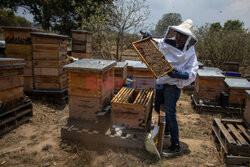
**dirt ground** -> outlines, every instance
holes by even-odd
[[[192,109],[191,104],[190,96],[182,93],[182,94],[177,106],[177,115],[179,124],[181,145],[183,149],[182,155],[167,159],[164,158],[160,160],[144,151],[140,150],[113,149],[109,148],[95,150],[86,148],[86,146],[80,145],[77,143],[63,142],[60,137],[60,130],[62,126],[66,124],[68,113],[68,106],[62,108],[45,104],[41,104],[41,102],[34,102],[33,109],[34,115],[29,122],[8,133],[0,138],[0,167],[21,166],[19,167],[36,166],[41,167],[58,166],[62,167],[67,166],[71,167],[86,166],[106,166],[110,167],[121,166],[155,166],[178,167],[218,167],[223,166],[210,134],[213,117],[220,117],[220,115],[211,115],[203,113],[201,114],[197,113]]]

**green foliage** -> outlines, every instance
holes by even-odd
[[[15,15],[13,11],[10,10],[0,9],[0,20],[1,26],[13,26],[30,27],[31,25],[31,23],[29,21],[22,17],[18,16]]]
[[[243,29],[243,24],[239,24],[239,21],[229,21],[225,22],[224,27],[221,27],[219,23],[214,23],[210,25],[206,25],[198,28],[196,35],[199,41],[196,47],[196,51],[199,53],[197,58],[203,62],[207,62],[207,64],[212,66],[221,67],[224,62],[234,61],[239,62],[242,64],[247,58],[250,53],[250,44],[249,46],[250,38],[249,33]]]
[[[168,26],[173,25],[177,25],[181,24],[182,20],[182,18],[180,14],[178,13],[166,13],[168,14],[164,14],[161,19],[157,22],[155,29],[153,32],[153,35],[161,37],[164,36],[165,33],[168,27]]]

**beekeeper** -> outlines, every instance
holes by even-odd
[[[180,96],[181,92],[181,88],[191,84],[195,80],[198,69],[198,63],[194,47],[197,42],[197,40],[193,33],[193,29],[194,25],[192,20],[189,19],[177,26],[169,26],[163,39],[153,39],[153,40],[159,49],[170,63],[174,69],[173,71],[160,78],[156,80],[156,95],[155,108],[157,112],[159,112],[161,104],[164,104],[164,111],[166,115],[166,123],[165,134],[170,133],[171,139],[171,145],[167,148],[168,152],[178,153],[182,151],[181,150],[179,139],[179,132],[178,125],[176,117],[176,104]]]

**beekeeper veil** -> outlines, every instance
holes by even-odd
[[[197,38],[195,37],[193,33],[193,29],[194,25],[192,20],[188,19],[185,21],[177,26],[169,26],[164,38],[164,42],[178,49],[183,52],[187,51],[190,47],[194,46],[197,42]]]

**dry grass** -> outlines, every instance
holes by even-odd
[[[177,106],[177,116],[179,124],[181,145],[183,149],[182,155],[172,158],[159,160],[154,156],[144,151],[140,150],[114,149],[106,148],[95,150],[88,148],[77,143],[70,143],[62,142],[60,138],[60,129],[66,122],[68,115],[68,105],[63,109],[59,109],[54,106],[34,102],[34,115],[29,123],[23,125],[0,138],[0,164],[5,163],[0,167],[25,166],[36,166],[40,167],[49,166],[57,166],[64,167],[68,166],[72,167],[87,166],[107,166],[111,167],[118,166],[132,166],[130,167],[144,166],[185,167],[214,166],[218,167],[222,165],[218,157],[218,154],[210,135],[213,115],[205,114],[199,114],[194,111],[193,110],[190,104],[190,97],[184,94],[182,94]]]

